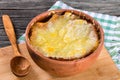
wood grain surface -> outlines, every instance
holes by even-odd
[[[11,44],[9,43],[11,42],[9,42],[3,27],[1,16],[4,14],[6,14],[10,15],[12,20],[15,27],[15,28],[17,39],[25,32],[26,27],[28,23],[32,18],[40,13],[41,13],[49,9],[57,0],[0,0],[0,47],[6,46]],[[61,0],[65,3],[75,8],[76,8],[84,10],[96,12],[101,13],[117,16],[120,16],[120,0]]]
[[[13,56],[13,51],[11,46],[6,47],[2,48],[0,48],[0,80],[120,80],[120,73],[113,62],[106,49],[103,47],[102,51],[96,62],[90,67],[85,71],[73,76],[67,77],[55,77],[50,75],[42,69],[35,64],[29,55],[28,50],[27,52],[26,45],[24,44],[20,44],[19,46],[21,53],[25,53],[23,55],[31,62],[32,68],[29,74],[25,77],[17,77],[14,75],[13,74],[10,69],[10,60]]]

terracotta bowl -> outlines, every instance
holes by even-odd
[[[76,74],[81,72],[85,70],[93,64],[96,60],[96,59],[100,53],[102,49],[104,42],[104,35],[103,30],[97,21],[90,16],[82,12],[80,12],[75,10],[59,9],[61,10],[57,10],[47,11],[41,14],[40,14],[32,19],[29,23],[26,30],[26,37],[25,35],[27,47],[30,54],[30,55],[34,61],[38,66],[46,71],[51,74],[57,76],[68,76]],[[62,60],[57,60],[46,57],[45,56],[40,53],[42,52],[40,52],[33,48],[33,47],[30,43],[29,36],[30,38],[30,32],[32,25],[38,21],[44,21],[48,20],[51,16],[52,15],[55,13],[62,14],[66,12],[67,11],[72,12],[72,13],[77,15],[81,17],[80,18],[84,19],[93,24],[97,32],[99,39],[100,42],[99,45],[95,51],[94,51],[89,55],[85,57],[80,59],[76,59],[68,61],[69,60],[60,61]]]

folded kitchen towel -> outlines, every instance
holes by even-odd
[[[75,9],[76,10],[81,11],[91,16],[99,22],[102,27],[104,31],[105,37],[105,46],[109,52],[113,60],[119,69],[120,71],[120,17],[112,16],[105,14],[96,13],[82,10],[78,9]],[[74,9],[74,8],[71,7],[67,5],[61,1],[57,1],[49,10],[60,9]],[[19,43],[23,43],[25,39],[24,36],[25,38],[25,34],[24,34],[19,38],[18,42],[19,40]]]

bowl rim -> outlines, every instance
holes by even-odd
[[[27,45],[34,53],[35,54],[43,58],[44,59],[48,60],[54,63],[55,62],[59,64],[59,63],[62,64],[60,63],[65,64],[70,64],[76,62],[83,62],[87,60],[90,60],[88,59],[96,54],[98,53],[96,52],[100,50],[101,51],[104,44],[104,34],[103,30],[101,26],[94,18],[83,12],[71,9],[58,9],[54,10],[46,11],[42,13],[37,15],[36,17],[32,18],[32,20],[28,23],[25,33],[25,41]],[[27,36],[29,36],[29,32],[33,24],[39,20],[39,18],[43,19],[45,15],[46,16],[47,16],[56,12],[66,12],[64,11],[76,12],[74,13],[79,13],[80,15],[83,14],[83,15],[88,17],[95,22],[98,26],[100,33],[100,42],[97,48],[96,47],[96,51],[95,49],[92,53],[85,57],[79,59],[69,60],[71,61],[63,60],[62,61],[60,60],[52,59],[48,57],[45,56],[37,50],[35,49],[34,48],[30,43],[29,37]],[[100,55],[100,52],[99,53]]]

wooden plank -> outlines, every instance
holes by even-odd
[[[60,78],[61,77],[55,77],[50,75],[42,69],[37,66],[33,61],[29,55],[28,50],[27,52],[26,46],[25,44],[21,44],[19,45],[21,53],[23,53],[23,55],[27,57],[27,59],[31,62],[32,66],[32,69],[30,73],[25,77],[20,78],[13,75],[10,69],[9,62],[13,56],[13,52],[11,46],[2,48],[0,50],[0,80],[119,80],[120,78],[120,73],[116,67],[108,53],[104,47],[100,55],[95,63],[96,64],[93,64],[90,68],[83,72],[73,76]]]

